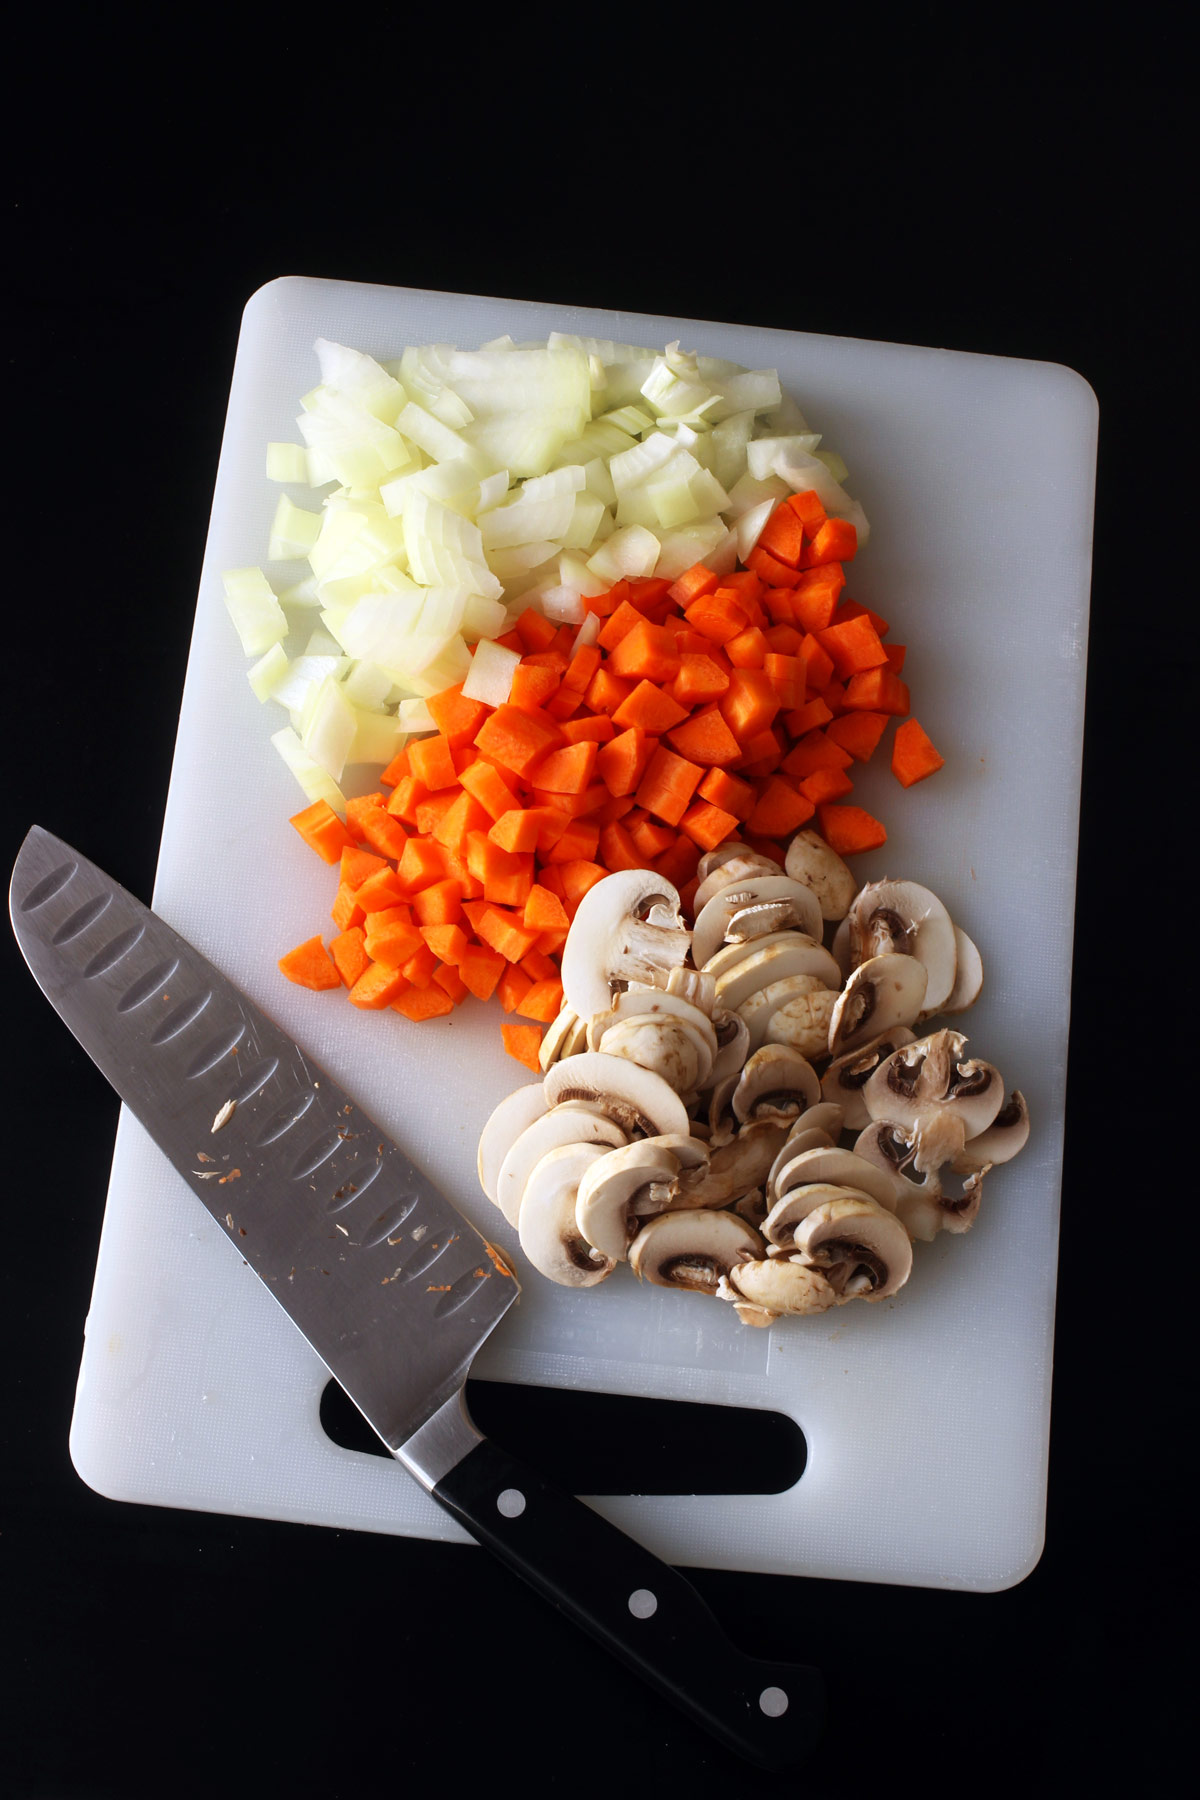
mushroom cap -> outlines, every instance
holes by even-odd
[[[645,1223],[629,1248],[629,1262],[639,1278],[658,1285],[715,1295],[721,1276],[728,1277],[739,1264],[766,1254],[760,1233],[736,1213],[699,1210],[663,1213]]]
[[[913,956],[925,966],[927,979],[923,1007],[927,1016],[939,1011],[950,995],[955,980],[957,957],[954,927],[946,907],[932,891],[914,881],[885,879],[862,887],[848,913],[853,963],[857,965],[887,952]]]
[[[977,1000],[983,984],[983,964],[978,947],[957,924],[954,928],[956,951],[956,970],[954,984],[949,995],[940,1008],[941,1013],[953,1015],[967,1010]]]
[[[785,1046],[769,1045],[757,1050],[748,1058],[731,1099],[734,1115],[743,1122],[763,1117],[791,1120],[820,1099],[820,1083],[815,1071],[805,1057]]]
[[[953,1170],[960,1174],[980,1171],[995,1164],[1007,1162],[1023,1148],[1029,1137],[1030,1125],[1028,1107],[1023,1095],[1015,1089],[988,1127],[982,1132],[966,1140],[963,1151],[953,1159]]]
[[[717,1004],[727,1010],[736,1010],[759,989],[792,975],[813,975],[834,989],[840,984],[840,973],[830,953],[814,939],[801,932],[786,931],[771,934],[742,946],[729,946],[747,952],[723,972],[717,972]]]
[[[586,1023],[564,1000],[557,1015],[550,1023],[543,1037],[539,1052],[539,1065],[544,1073],[562,1055],[572,1054],[572,1048],[579,1048],[579,1038],[586,1034]]]
[[[644,1016],[660,1020],[669,1019],[687,1024],[696,1039],[707,1050],[706,1072],[716,1058],[719,1048],[715,1029],[709,1016],[688,999],[657,987],[638,985],[615,996],[607,1012],[593,1017],[588,1024],[587,1036],[589,1049],[599,1049],[605,1034],[612,1026],[636,1016]]]
[[[725,863],[735,858],[753,854],[747,844],[734,838],[730,838],[703,854],[697,866],[696,877],[698,883],[702,883],[708,876]]]
[[[766,1194],[769,1205],[778,1197],[776,1182],[780,1172],[805,1151],[831,1147],[832,1140],[827,1132],[817,1127],[795,1128],[801,1123],[797,1120],[773,1162],[766,1181]]]
[[[1000,1073],[991,1065],[978,1060],[963,1060],[966,1038],[948,1027],[898,1048],[880,1064],[863,1087],[863,1098],[872,1118],[898,1123],[916,1140],[915,1168],[924,1173],[957,1155],[969,1139],[978,1136],[993,1122],[1005,1099]]]
[[[862,1192],[890,1211],[896,1211],[897,1189],[894,1177],[878,1165],[850,1150],[832,1146],[800,1149],[789,1160],[781,1161],[771,1186],[775,1199],[782,1199],[795,1189],[814,1183],[832,1183]]]
[[[496,1183],[495,1201],[510,1224],[517,1225],[524,1192],[533,1167],[549,1150],[572,1144],[596,1144],[611,1149],[627,1142],[627,1133],[595,1104],[568,1102],[550,1108],[534,1120],[512,1142],[502,1161]]]
[[[819,976],[802,973],[771,982],[750,995],[738,1009],[748,1028],[751,1050],[757,1050],[764,1042],[786,1045],[809,1057],[827,1055],[830,1024],[838,996]],[[779,1030],[773,1030],[779,1019]]]
[[[796,1250],[807,1266],[818,1266],[842,1298],[864,1297],[876,1302],[893,1294],[907,1281],[912,1265],[912,1247],[907,1231],[895,1215],[865,1196],[834,1199],[808,1212],[795,1229]]]
[[[707,1079],[707,1086],[714,1088],[727,1077],[732,1076],[735,1080],[750,1052],[749,1030],[739,1013],[720,1010],[713,1013],[712,1021],[718,1042],[718,1053]]]
[[[527,1182],[517,1229],[523,1253],[538,1271],[560,1285],[591,1287],[608,1276],[616,1264],[598,1254],[580,1233],[576,1221],[577,1188],[588,1168],[607,1153],[603,1145],[578,1143],[552,1149],[536,1163]]]
[[[677,889],[652,870],[633,869],[611,874],[590,888],[578,905],[562,955],[561,970],[565,1001],[584,1019],[609,1009],[615,981],[648,981],[687,960],[691,939],[683,921]]]
[[[790,842],[786,855],[786,872],[791,878],[811,887],[820,904],[823,918],[828,921],[839,920],[845,916],[856,894],[858,882],[847,865],[817,832],[809,829],[797,832]]]
[[[585,1240],[612,1261],[624,1260],[635,1229],[631,1229],[633,1201],[653,1183],[670,1183],[681,1167],[680,1149],[697,1141],[670,1135],[638,1140],[619,1149],[615,1149],[589,1166],[580,1182],[576,1202],[576,1223]]]
[[[914,1167],[916,1144],[900,1126],[888,1121],[871,1121],[858,1135],[854,1148],[855,1156],[872,1164],[893,1187],[893,1208],[912,1238],[931,1242],[942,1227],[943,1215],[941,1211],[942,1185],[936,1169],[922,1178]]]
[[[483,1127],[477,1150],[477,1171],[482,1190],[492,1203],[496,1203],[496,1186],[503,1161],[512,1145],[525,1129],[549,1109],[541,1082],[531,1082],[516,1089],[499,1102]]]
[[[796,1232],[802,1221],[818,1208],[846,1199],[872,1199],[871,1195],[864,1190],[843,1182],[814,1180],[794,1187],[773,1201],[761,1230],[768,1243],[768,1256],[791,1254],[795,1249]]]
[[[696,916],[721,889],[761,877],[783,877],[784,868],[773,859],[742,846],[740,854],[715,867],[699,881],[693,900],[693,909]]]
[[[685,1020],[653,1014],[640,1014],[618,1020],[605,1028],[597,1045],[606,1055],[626,1058],[638,1065],[659,1074],[678,1094],[689,1094],[698,1090],[712,1065],[711,1050]]]
[[[692,955],[697,966],[701,967],[722,947],[730,921],[745,909],[771,902],[791,903],[796,909],[798,917],[784,922],[788,928],[797,928],[819,941],[823,930],[819,905],[811,889],[785,875],[754,877],[719,888],[695,916]],[[771,925],[765,929],[776,930],[781,926]]]
[[[775,1315],[788,1314],[800,1315],[824,1312],[840,1302],[838,1294],[819,1270],[797,1262],[777,1258],[740,1264],[731,1273],[728,1286],[735,1292],[724,1292],[721,1297],[733,1299],[738,1294],[755,1306]]]
[[[830,1063],[822,1077],[822,1095],[826,1101],[840,1105],[843,1110],[843,1129],[858,1130],[868,1125],[872,1117],[862,1093],[867,1082],[883,1062],[898,1048],[914,1041],[915,1035],[910,1028],[899,1026],[880,1034]]]
[[[622,1057],[587,1051],[555,1063],[545,1076],[543,1085],[550,1107],[567,1100],[579,1100],[598,1105],[630,1135],[658,1136],[667,1133],[689,1134],[688,1114],[678,1094],[659,1076]]]
[[[829,1053],[836,1059],[896,1025],[911,1026],[920,1014],[926,992],[926,970],[923,963],[909,954],[885,953],[863,961],[853,970],[835,1005],[830,1024]]]

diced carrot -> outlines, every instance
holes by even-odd
[[[396,871],[386,866],[365,880],[354,893],[354,898],[365,914],[369,914],[397,904],[406,898],[406,891]]]
[[[622,730],[636,727],[649,734],[658,735],[687,719],[687,708],[647,678],[643,679],[615,710],[612,716],[614,726]]]
[[[475,699],[464,698],[462,682],[426,699],[426,705],[441,734],[452,748],[458,748],[473,741],[489,710],[485,703]]]
[[[484,944],[469,944],[461,956],[458,966],[461,977],[473,995],[484,1001],[490,998],[506,968],[506,958],[494,949]]]
[[[681,829],[704,850],[710,850],[730,836],[738,824],[737,817],[710,803],[702,801],[690,806],[681,819]]]
[[[748,818],[757,800],[756,790],[747,782],[717,767],[709,769],[696,790],[699,796],[733,815],[740,820]]]
[[[600,830],[598,853],[607,869],[612,872],[644,867],[644,860],[629,832],[621,822],[613,822]]]
[[[347,801],[346,822],[347,833],[355,841],[361,842],[364,836],[363,825],[364,818],[371,812],[384,807],[385,802],[381,791],[365,795],[352,797]]]
[[[823,504],[814,490],[805,490],[789,496],[785,503],[795,512],[800,519],[808,536],[812,537],[824,522],[827,515]]]
[[[840,716],[845,709],[845,685],[834,677],[820,689],[820,697],[828,708],[833,716]]]
[[[471,794],[464,791],[460,793],[433,828],[432,835],[441,844],[461,856],[468,834],[473,831],[486,831],[492,822],[490,816]]]
[[[627,578],[630,602],[643,611],[669,600],[672,584],[669,578],[652,576],[632,576]]]
[[[350,989],[347,996],[351,1004],[366,1010],[382,1010],[392,1004],[406,989],[408,984],[401,970],[372,961]]]
[[[831,656],[836,674],[844,680],[865,670],[889,664],[888,653],[870,620],[864,614],[819,630],[815,635],[822,646]]]
[[[618,606],[600,630],[597,641],[603,650],[610,653],[614,652],[625,636],[644,622],[641,614],[626,598]]]
[[[562,686],[581,695],[585,693],[602,661],[602,652],[597,643],[583,646],[575,651],[562,680]]]
[[[488,903],[480,916],[476,929],[478,937],[508,961],[517,963],[536,943],[538,933],[526,931],[513,913],[494,903]]]
[[[347,987],[351,987],[366,968],[369,958],[365,948],[365,935],[361,927],[355,926],[340,933],[331,940],[328,950],[343,983]]]
[[[909,689],[888,667],[873,669],[853,676],[846,686],[844,704],[847,711],[861,710],[881,712],[893,716],[902,716],[910,711]]]
[[[402,968],[409,979],[407,966],[418,952],[426,946],[416,925],[397,920],[376,929],[368,917],[364,940],[366,951],[373,961],[388,968]]]
[[[589,822],[593,822],[601,829],[607,824],[619,821],[633,810],[635,803],[632,795],[626,796],[611,796],[605,800],[604,804],[594,809],[588,816]]]
[[[428,987],[432,981],[437,965],[437,958],[428,944],[422,941],[417,949],[402,967],[402,972],[409,983],[418,988],[423,989]]]
[[[654,861],[655,871],[680,889],[694,877],[701,854],[700,847],[686,834],[680,833],[672,846]]]
[[[907,718],[898,726],[892,743],[891,771],[906,789],[944,766],[945,759],[937,750],[915,718]]]
[[[434,972],[433,982],[447,994],[453,1007],[459,1004],[467,997],[469,992],[456,967],[450,964],[440,963]],[[433,990],[424,990],[428,994]]]
[[[547,649],[554,641],[557,629],[555,625],[532,607],[527,607],[517,620],[514,627],[527,652],[534,653]]]
[[[316,991],[331,989],[341,985],[342,979],[338,968],[318,934],[296,946],[278,961],[278,966],[287,979],[297,985]]]
[[[538,811],[513,808],[501,815],[490,828],[487,833],[489,840],[500,849],[513,854],[536,851],[542,820]]]
[[[769,763],[772,769],[778,765],[784,754],[785,744],[781,734],[769,726],[744,740],[741,747],[743,753],[733,768],[742,769],[751,774],[764,772],[759,765]]]
[[[489,715],[475,738],[476,747],[501,766],[524,778],[538,761],[561,740],[561,734],[552,720],[506,702]]]
[[[563,899],[569,915],[573,915],[575,909],[585,893],[600,880],[604,879],[609,872],[600,865],[590,860],[580,859],[563,863],[561,867],[564,890]]]
[[[354,890],[371,875],[387,866],[386,858],[361,848],[353,842],[342,849],[340,861],[340,880]]]
[[[833,660],[813,633],[806,633],[796,655],[802,671],[807,690],[811,693],[819,693],[834,676]]]
[[[560,678],[556,669],[531,665],[527,660],[519,664],[514,672],[508,702],[524,711],[540,710],[558,688]]]
[[[514,651],[519,654],[523,653],[526,648],[518,632],[513,628],[497,637],[494,641],[503,647]]]
[[[734,736],[744,743],[745,739],[770,725],[780,708],[779,699],[769,678],[760,670],[735,669],[731,677],[729,689],[719,702],[720,710]]]
[[[622,702],[633,690],[635,683],[617,677],[603,664],[597,671],[585,695],[586,704],[595,712],[613,713]]]
[[[337,862],[344,849],[355,842],[354,837],[326,800],[318,800],[292,817],[289,821],[308,845],[329,865]]]
[[[598,746],[595,740],[585,739],[552,751],[531,770],[528,777],[536,790],[558,794],[581,794],[591,781],[597,758]]]
[[[887,841],[887,833],[882,824],[861,808],[845,804],[828,804],[820,807],[817,814],[820,833],[839,855],[844,856],[880,847]]]
[[[542,953],[540,949],[535,947],[527,953],[521,960],[520,966],[523,972],[535,982],[557,976],[560,971],[548,955]]]
[[[892,673],[900,675],[903,669],[907,652],[907,646],[899,644],[884,645],[888,666]]]
[[[779,504],[769,516],[757,540],[759,546],[777,560],[794,569],[800,566],[804,542],[803,523],[793,508]]]
[[[548,876],[553,865],[593,859],[597,850],[600,828],[598,824],[586,819],[579,819],[571,821],[546,856],[542,874],[542,885],[548,885]]]
[[[584,700],[579,693],[564,688],[560,685],[545,701],[544,710],[547,716],[561,726],[578,712]]]
[[[340,933],[362,923],[365,917],[363,909],[357,902],[356,891],[343,881],[339,884],[331,910],[331,916]]]
[[[784,838],[812,817],[815,810],[813,803],[804,797],[780,775],[772,775],[767,778],[754,809],[746,823],[747,830],[766,837]]]
[[[746,557],[747,567],[758,575],[764,586],[771,588],[794,588],[798,583],[799,571],[771,555],[767,549],[757,545]]]
[[[714,643],[723,645],[746,629],[750,622],[746,610],[741,606],[735,593],[730,589],[717,588],[714,592],[697,599],[686,609],[685,616],[692,628]]]
[[[456,786],[458,775],[447,739],[439,734],[412,741],[409,746],[409,759],[412,772],[432,792]]]
[[[836,609],[832,623],[839,624],[856,617],[867,617],[881,639],[887,636],[890,629],[888,622],[870,608],[863,605],[843,593]]]
[[[440,881],[445,873],[445,866],[437,844],[431,838],[419,837],[409,837],[397,868],[398,881],[407,895],[415,894],[434,882]]]
[[[510,1013],[516,1009],[519,1003],[534,985],[533,979],[518,966],[513,964],[507,964],[496,987],[496,994],[505,1013]]]
[[[799,791],[816,806],[840,799],[852,791],[854,783],[844,769],[822,768],[801,780],[798,784]]]
[[[804,688],[804,670],[797,657],[768,651],[763,661],[763,668],[779,697],[781,708],[794,708],[803,700]]]
[[[686,570],[672,583],[668,591],[671,599],[684,611],[695,600],[714,592],[720,584],[720,578],[702,563],[696,563]]]
[[[523,909],[522,922],[527,929],[540,933],[547,930],[565,928],[569,922],[561,898],[536,881],[531,887]]]
[[[637,803],[668,824],[678,825],[703,774],[701,767],[660,745],[652,754],[636,793]]]
[[[452,997],[439,985],[432,981],[423,987],[410,987],[390,1003],[392,1008],[414,1023],[423,1022],[431,1018],[445,1016],[452,1012],[454,1004]]]
[[[823,629],[830,624],[844,583],[844,574],[840,563],[835,561],[820,567],[807,569],[801,572],[795,585],[794,600],[796,623],[811,632]]]
[[[623,636],[610,655],[609,664],[612,673],[618,677],[661,684],[671,682],[679,671],[680,659],[673,636],[662,627],[643,618]]]
[[[447,788],[436,794],[428,794],[416,807],[416,828],[419,835],[427,837],[433,835],[437,827],[450,809],[461,796],[459,790]]]
[[[460,785],[478,801],[493,819],[498,819],[510,810],[521,807],[514,787],[507,782],[494,765],[482,759],[478,759],[460,774]]]
[[[382,808],[373,808],[362,819],[362,838],[378,855],[395,860],[402,855],[408,834],[399,820]]]
[[[645,733],[635,727],[626,730],[609,742],[600,747],[596,761],[596,770],[613,796],[632,794],[640,780],[651,750]]]
[[[798,741],[784,759],[782,765],[784,773],[798,782],[819,769],[848,767],[853,759],[850,752],[828,737],[824,730],[818,728],[810,732]]]
[[[540,933],[536,949],[540,953],[549,956],[560,954],[568,934],[564,929]]]
[[[675,828],[656,821],[647,814],[641,813],[636,822],[627,826],[629,835],[640,856],[649,864],[669,849],[677,836]]]
[[[421,926],[440,926],[453,925],[461,915],[462,905],[462,891],[458,882],[450,878],[431,884],[418,893],[413,903],[414,916]]]
[[[671,747],[680,755],[706,768],[734,762],[741,753],[741,747],[718,708],[695,715],[667,734]]]
[[[762,668],[767,648],[766,640],[759,626],[749,625],[746,629],[725,643],[723,648],[731,663],[737,668]]]
[[[536,851],[539,856],[547,857],[572,823],[571,815],[557,807],[538,807],[528,809],[539,822]]]
[[[616,735],[616,728],[611,717],[606,714],[600,714],[572,720],[562,725],[562,735],[568,744],[588,740],[594,741],[599,745],[609,741]]]
[[[532,984],[517,1005],[516,1010],[524,1017],[547,1023],[553,1020],[559,1011],[563,1000],[563,986],[561,980],[557,976]]]
[[[537,788],[533,788],[533,799],[536,807],[563,813],[570,819],[577,819],[592,813],[607,802],[609,795],[606,785],[602,781],[591,783],[578,794],[568,794]]]
[[[459,923],[442,925],[425,925],[420,928],[422,937],[442,963],[458,966],[471,941]]]
[[[788,713],[784,721],[785,728],[793,740],[797,739],[829,723],[834,716],[825,701],[818,695]]]
[[[686,708],[703,705],[719,698],[728,688],[730,677],[710,656],[682,650],[680,670],[669,690],[673,698]]]
[[[778,623],[766,628],[764,634],[771,651],[777,654],[796,656],[802,642],[802,634],[792,623]]]
[[[835,563],[843,563],[853,560],[857,547],[857,530],[852,522],[838,518],[828,518],[818,528],[806,552],[806,562],[810,567]]]
[[[499,1027],[506,1052],[536,1074],[542,1074],[539,1059],[539,1054],[543,1031],[539,1025],[516,1025],[505,1022]]]
[[[856,760],[866,762],[873,754],[888,723],[889,715],[881,712],[855,711],[845,713],[829,723],[826,735],[845,750],[849,751]],[[810,705],[823,705],[821,701],[814,701]]]
[[[400,818],[407,824],[416,825],[418,807],[428,798],[428,790],[416,776],[406,775],[399,780],[388,801],[386,809],[390,815]]]
[[[407,748],[401,748],[380,775],[381,786],[395,787],[399,782],[411,773]]]

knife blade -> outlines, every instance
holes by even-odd
[[[691,1584],[577,1498],[564,1494],[477,1431],[462,1393],[473,1355],[518,1296],[518,1283],[505,1258],[320,1067],[199,951],[79,852],[36,825],[20,849],[9,890],[12,927],[34,978],[72,1032],[397,1459],[466,1530],[649,1683],[734,1752],[767,1769],[792,1768],[812,1750],[825,1715],[823,1679],[812,1667],[750,1658],[732,1644]]]

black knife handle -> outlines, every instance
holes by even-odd
[[[537,1473],[485,1438],[433,1486],[433,1496],[477,1539],[557,1607],[730,1749],[765,1769],[780,1770],[797,1765],[814,1747],[824,1719],[825,1697],[822,1676],[812,1667],[751,1659],[732,1645],[704,1601],[686,1580],[582,1502],[553,1488]]]

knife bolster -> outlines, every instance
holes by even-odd
[[[474,1425],[467,1410],[464,1390],[460,1386],[418,1430],[400,1446],[390,1446],[392,1453],[429,1492],[474,1449],[483,1441],[483,1436]]]

